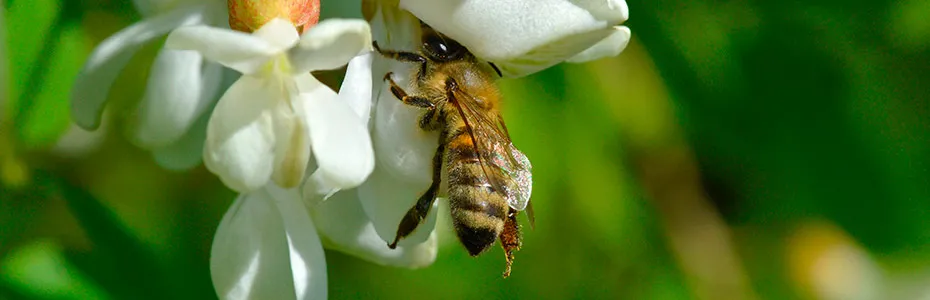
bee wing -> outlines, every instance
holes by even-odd
[[[523,211],[528,205],[532,190],[531,164],[526,156],[514,147],[499,115],[493,119],[488,115],[480,113],[476,106],[476,99],[463,91],[456,88],[453,92],[454,99],[452,99],[465,123],[466,127],[474,142],[482,168],[488,181],[496,191],[501,191],[509,206],[518,211]]]

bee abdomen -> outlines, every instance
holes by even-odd
[[[449,153],[450,159],[456,162],[474,164],[480,162],[474,143],[470,136],[467,132],[464,127],[452,130],[452,134],[448,138],[447,150]]]
[[[473,257],[483,252],[492,246],[502,231],[504,224],[504,218],[496,214],[501,211],[506,211],[504,207],[499,207],[492,202],[475,199],[466,199],[454,196],[450,193],[450,204],[455,230],[458,237],[461,242]]]
[[[485,173],[481,164],[474,142],[462,123],[449,130],[448,142],[446,148],[447,154],[448,194],[453,221],[458,238],[472,256],[476,256],[488,249],[494,244],[503,230],[508,210],[507,202],[500,194],[491,187],[490,180]]]
[[[506,202],[499,194],[490,189],[486,183],[475,172],[480,170],[480,166],[476,164],[453,164],[450,169],[449,176],[449,193],[450,206],[457,236],[472,256],[478,255],[493,245],[503,229],[508,209]]]

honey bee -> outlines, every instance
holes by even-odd
[[[422,130],[440,132],[438,149],[433,159],[432,183],[400,222],[395,240],[387,246],[393,249],[399,240],[410,234],[426,217],[440,189],[440,185],[444,178],[455,231],[460,241],[473,257],[487,251],[499,238],[506,257],[505,279],[510,275],[515,251],[519,250],[522,244],[520,229],[515,216],[526,209],[532,227],[534,217],[529,200],[532,186],[529,159],[513,146],[499,110],[501,97],[493,75],[501,73],[493,63],[482,63],[462,45],[438,32],[421,22],[420,46],[417,52],[392,51],[379,48],[377,42],[373,43],[375,50],[387,58],[415,64],[409,86],[409,93],[395,82],[391,73],[385,74],[384,80],[389,83],[392,94],[405,104],[420,108],[424,111],[417,123]]]

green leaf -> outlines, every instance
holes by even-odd
[[[37,183],[47,187],[56,188],[67,202],[68,206],[86,233],[94,248],[91,252],[83,254],[75,254],[70,257],[74,263],[80,267],[117,299],[167,299],[170,291],[163,280],[167,277],[157,263],[157,259],[149,249],[130,233],[113,212],[88,192],[68,182],[41,172]]]
[[[21,94],[27,89],[28,81],[40,57],[47,54],[41,51],[43,45],[49,36],[52,26],[56,24],[60,9],[60,3],[56,0],[32,0],[30,1],[17,1],[10,3],[11,7],[7,11],[4,29],[7,35],[6,45],[10,68],[9,72],[11,83],[7,92],[12,102],[9,108],[15,111],[17,107],[16,101],[21,98]]]
[[[17,128],[20,145],[26,149],[43,148],[53,145],[71,124],[69,114],[70,92],[73,81],[80,71],[85,53],[76,49],[86,49],[84,32],[80,27],[61,24],[54,26],[48,37],[49,42],[43,50],[48,56],[38,60],[32,70],[29,86],[24,87],[25,93],[18,99],[19,105],[14,121]]]
[[[10,252],[0,263],[0,280],[9,286],[10,292],[22,297],[30,297],[48,299],[109,299],[108,295],[66,260],[60,245],[48,240],[38,240]]]

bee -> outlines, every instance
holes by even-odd
[[[374,49],[385,57],[414,65],[409,89],[405,90],[395,82],[390,72],[383,76],[394,96],[405,104],[423,109],[417,124],[423,131],[440,131],[438,147],[433,160],[432,183],[400,222],[395,240],[387,246],[393,249],[399,240],[410,234],[426,217],[440,189],[443,179],[447,180],[445,189],[450,206],[455,231],[461,243],[472,256],[477,256],[490,248],[499,239],[506,257],[505,279],[510,275],[515,252],[522,246],[520,228],[515,217],[525,209],[533,227],[534,218],[529,200],[532,186],[531,165],[527,157],[513,146],[500,112],[501,95],[495,83],[495,75],[500,76],[500,70],[492,63],[484,64],[463,46],[421,22],[420,45],[416,53],[381,49],[375,41]]]

